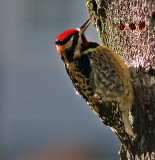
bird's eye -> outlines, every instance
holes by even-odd
[[[79,35],[75,35],[73,39],[73,41],[78,41],[79,37]]]
[[[54,42],[56,43],[54,44],[58,45],[62,42],[59,40]]]

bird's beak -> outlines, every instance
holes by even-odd
[[[81,33],[81,35],[83,35],[85,31],[90,24],[92,20],[92,18],[91,18],[87,20],[79,29]]]

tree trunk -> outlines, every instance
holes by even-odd
[[[151,160],[155,159],[155,68],[154,43],[154,39],[155,7],[155,1],[151,0],[86,0],[86,4],[90,15],[93,19],[94,24],[98,31],[101,42],[106,46],[110,48],[120,55],[124,61],[130,71],[132,78],[135,99],[134,100],[134,104],[132,108],[131,113],[133,121],[133,129],[136,135],[136,137],[133,141],[134,152],[132,157],[127,150],[125,145],[121,144],[120,154],[121,160],[133,159],[140,160]]]

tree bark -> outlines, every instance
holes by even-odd
[[[99,34],[100,39],[102,44],[110,48],[120,55],[124,61],[131,73],[134,92],[134,103],[131,112],[133,123],[133,129],[136,135],[135,140],[134,138],[133,143],[134,151],[133,156],[128,152],[125,145],[121,145],[121,147],[119,155],[122,160],[130,159],[143,160],[151,160],[155,159],[155,67],[154,42],[155,5],[155,1],[151,0],[90,0],[86,0],[86,4],[90,15],[93,19],[94,24]]]

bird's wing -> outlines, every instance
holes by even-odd
[[[121,76],[117,70],[117,65],[114,64],[117,63],[118,63],[114,56],[113,56],[109,50],[100,50],[100,52],[94,52],[92,57],[91,59],[92,73],[92,79],[98,93],[104,99],[109,101],[114,100],[118,101],[117,100],[119,96],[120,97],[124,92],[124,87],[123,80]],[[119,65],[118,67],[120,67]]]

